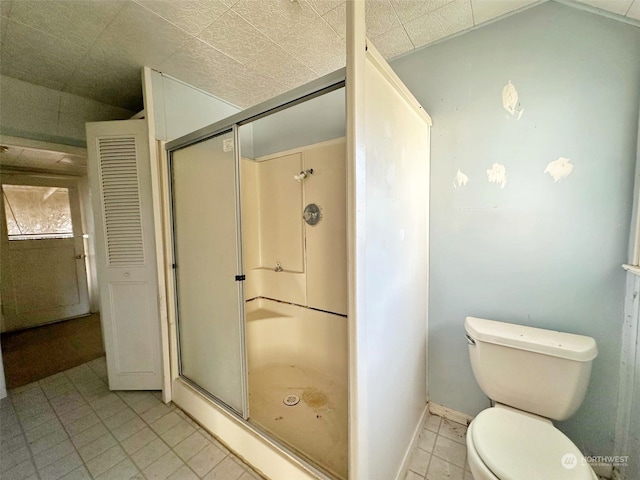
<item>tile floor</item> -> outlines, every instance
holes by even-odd
[[[88,479],[111,480],[129,479],[170,480],[260,480],[260,476],[176,407],[162,403],[158,392],[110,392],[107,387],[105,358],[96,360],[11,391],[7,398],[0,400],[0,477],[4,480],[81,480]],[[411,458],[406,480],[473,480],[466,459],[466,426],[430,414]]]
[[[405,480],[473,480],[466,458],[466,426],[434,415],[429,415],[419,439],[418,444],[411,457],[409,468]]]
[[[0,477],[4,480],[37,479],[41,480],[122,479],[186,480],[190,479],[223,480],[254,480],[262,478],[172,404],[168,406],[161,402],[158,392],[110,392],[107,387],[105,358],[96,360],[11,391],[8,397],[0,401]]]
[[[466,426],[434,415],[429,415],[419,439],[418,444],[413,453],[405,480],[473,480],[466,457]],[[608,480],[603,477],[597,477],[601,480]]]

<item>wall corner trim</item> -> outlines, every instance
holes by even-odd
[[[640,266],[636,265],[623,264],[622,267],[622,268],[630,273],[640,276]]]

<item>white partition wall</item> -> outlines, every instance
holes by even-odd
[[[431,120],[377,51],[364,37],[364,2],[348,2],[348,64],[347,75],[349,182],[349,223],[351,360],[351,428],[350,479],[385,480],[404,477],[410,448],[416,441],[426,408],[427,396],[426,376],[428,268],[429,138]]]

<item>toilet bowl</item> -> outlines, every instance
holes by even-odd
[[[466,437],[469,467],[475,480],[597,480],[596,476],[580,451],[572,441],[553,425],[551,419],[563,420],[574,414],[584,399],[593,360],[597,354],[596,341],[588,337],[481,319],[467,317],[465,324],[472,368],[480,387],[497,404],[477,414],[469,426]]]
[[[469,426],[466,438],[469,467],[475,480],[597,480],[597,477],[575,444],[561,432],[548,420],[500,405],[495,406],[480,413]]]

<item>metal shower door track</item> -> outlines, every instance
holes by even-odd
[[[168,153],[205,140],[221,133],[232,129],[233,125],[241,126],[286,109],[330,92],[345,87],[346,72],[343,68],[292,90],[249,108],[231,116],[178,138],[167,143],[165,147]]]

